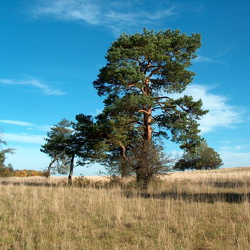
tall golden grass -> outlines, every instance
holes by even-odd
[[[139,191],[133,188],[132,182],[127,181],[127,185],[107,185],[108,180],[90,178],[84,188],[63,186],[63,178],[14,178],[0,179],[0,228],[0,249],[82,249],[86,250],[103,249],[136,249],[167,249],[217,249],[250,249],[250,205],[249,201],[250,177],[250,168],[237,168],[212,171],[199,171],[180,173],[175,173],[165,176],[160,176],[152,183],[147,191]],[[97,181],[99,185],[93,185]],[[75,182],[79,183],[77,177]]]

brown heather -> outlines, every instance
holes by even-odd
[[[146,250],[197,249],[229,249],[250,249],[250,168],[235,168],[209,171],[201,171],[178,173],[158,177],[151,185],[148,191],[137,191],[133,187],[133,180],[121,185],[118,180],[112,180],[112,186],[108,183],[107,179],[75,178],[75,187],[67,187],[61,178],[53,178],[48,179],[40,177],[16,178],[0,178],[0,187],[0,249],[53,249],[77,249],[90,250],[99,249],[116,250],[129,249],[133,250],[140,249]]]

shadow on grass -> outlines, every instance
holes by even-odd
[[[250,182],[237,181],[237,180],[235,181],[221,181],[211,182],[207,183],[215,187],[222,188],[232,188],[245,187],[243,186],[247,187],[250,186]]]
[[[40,187],[38,186],[43,187],[55,187],[59,186],[55,183],[44,183],[40,182],[42,183],[38,182],[20,182],[6,181],[2,181],[1,183],[0,181],[0,185],[7,185],[22,186],[29,186]]]
[[[171,199],[184,201],[189,202],[202,202],[211,203],[218,202],[237,203],[241,203],[246,201],[250,202],[250,193],[243,194],[235,193],[206,193],[192,194],[184,193],[166,192],[162,192],[158,194],[151,194],[146,192],[142,192],[134,193],[124,191],[126,192],[124,193],[127,198],[139,197],[149,199]]]
[[[208,193],[189,193],[183,192],[179,193],[175,192],[164,192],[156,193],[152,194],[147,192],[139,191],[138,192],[129,190],[125,190],[121,193],[127,198],[134,198],[157,199],[171,199],[183,201],[188,202],[202,202],[211,203],[218,202],[237,203],[241,203],[246,201],[250,202],[250,193],[236,193],[230,192]],[[7,185],[22,186],[45,187],[58,187],[58,184],[56,183],[23,182],[1,181],[0,185]],[[219,187],[222,185],[225,187],[224,183],[213,183]],[[235,186],[230,182],[230,188],[239,187],[239,185]],[[106,187],[101,187],[104,188]]]

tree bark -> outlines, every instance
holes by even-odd
[[[55,164],[56,158],[53,158],[53,159],[50,163],[47,170],[47,177],[46,175],[47,178],[50,177],[51,173],[51,170],[53,167],[54,162]]]
[[[144,140],[148,142],[151,142],[152,136],[152,130],[151,126],[152,120],[152,107],[146,107],[146,112],[144,114]],[[150,86],[149,88],[150,77],[147,77],[145,81],[145,86],[143,90],[143,94],[149,97],[150,95]]]
[[[140,188],[145,190],[148,189],[148,186],[150,182],[152,179],[152,175],[148,175],[148,173],[144,170],[146,169],[138,169],[136,173],[136,181],[139,187]]]
[[[152,176],[147,175],[150,168],[151,163],[147,160],[150,148],[150,144],[152,140],[152,107],[145,107],[145,112],[143,114],[144,132],[142,146],[141,151],[142,149],[142,153],[140,156],[139,165],[137,166],[136,173],[136,180],[139,186],[144,189],[147,189]],[[145,86],[143,90],[143,94],[147,96],[150,96],[150,91],[149,84],[150,78],[147,78],[145,82]]]
[[[151,126],[152,120],[152,108],[148,108],[147,113],[144,113],[144,141],[151,142],[152,136],[152,130]]]
[[[73,175],[74,161],[75,155],[73,154],[71,158],[70,165],[70,169],[68,177],[68,185],[70,185],[70,187],[73,183]]]

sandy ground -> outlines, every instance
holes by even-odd
[[[188,171],[184,172],[174,172],[162,175],[159,175],[159,178],[167,180],[181,180],[185,179],[194,180],[219,179],[229,179],[246,180],[246,179],[250,180],[250,167],[242,167],[240,168],[231,168],[215,170]],[[67,176],[59,177],[53,176],[48,178],[42,177],[0,177],[0,184],[13,183],[49,183],[56,184],[63,181],[67,182]],[[74,179],[79,178],[83,178],[88,179],[94,182],[104,181],[105,182],[110,180],[110,177],[106,176],[88,176],[80,177],[76,176],[72,178]],[[133,176],[125,179],[126,182],[134,178]]]

